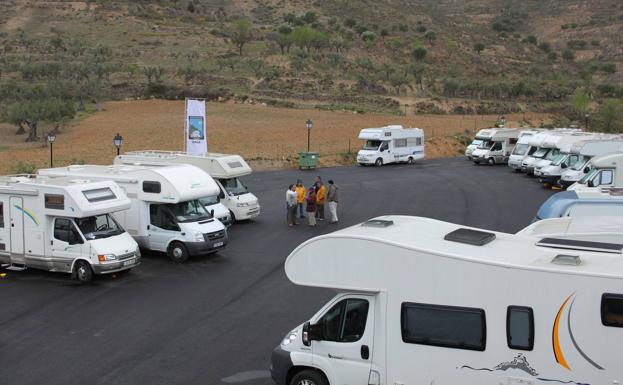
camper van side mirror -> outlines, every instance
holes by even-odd
[[[566,169],[568,166],[564,161],[561,165],[562,170],[563,169]]]
[[[209,213],[211,218],[214,218],[214,209],[211,209]]]
[[[589,187],[595,187],[593,180],[591,179],[592,180],[588,180],[587,185]]]
[[[588,166],[583,169],[583,173],[585,173],[585,174],[589,172],[590,170]]]
[[[312,325],[309,321],[303,325],[302,332],[302,341],[305,346],[310,346],[312,340],[318,340],[318,341],[322,339],[322,334],[320,324],[316,324]]]

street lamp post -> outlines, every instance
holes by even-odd
[[[123,137],[118,133],[117,132],[113,139],[113,142],[116,147],[117,151],[117,156],[121,155],[120,154],[120,148],[123,142]]]
[[[50,145],[50,166],[52,169],[53,165],[53,144],[55,140],[56,137],[54,132],[49,132],[47,136],[47,139]]]
[[[584,117],[585,117],[585,128],[588,132],[589,128],[589,125],[590,113],[586,113]]]
[[[310,134],[312,126],[312,121],[313,120],[309,119],[306,121],[307,133],[308,131],[307,144],[307,152],[310,152]]]

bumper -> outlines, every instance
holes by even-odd
[[[374,164],[375,160],[376,159],[370,158],[358,157],[357,160],[358,163],[361,164]]]
[[[561,187],[566,188],[570,186],[575,183],[577,182],[575,181],[571,181],[560,179],[558,182],[558,183]]]
[[[101,275],[114,273],[126,270],[131,269],[140,265],[141,256],[135,256],[135,257],[120,261],[108,263],[100,264],[93,264],[92,268],[95,274]]]
[[[226,234],[220,238],[207,240],[203,242],[186,242],[184,243],[190,255],[194,256],[197,255],[201,255],[213,253],[225,248],[228,242],[228,237]]]
[[[539,178],[539,182],[541,183],[545,183],[553,185],[554,184],[555,184],[560,177],[559,175],[550,175],[546,176],[542,175]]]
[[[217,218],[225,227],[229,227],[231,226],[233,222],[230,216],[226,216],[228,217],[223,217]]]
[[[513,169],[516,170],[521,170],[522,168],[522,167],[521,163],[509,162],[508,161],[508,166]]]
[[[253,207],[241,207],[239,208],[237,207],[234,213],[236,220],[246,220],[255,218],[259,216],[261,211],[261,208],[259,204],[257,206]]]
[[[286,385],[287,376],[288,372],[293,365],[290,355],[290,352],[284,350],[279,346],[273,350],[271,357],[271,364],[270,369],[271,377],[277,385]]]

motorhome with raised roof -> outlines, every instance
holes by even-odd
[[[516,172],[521,171],[521,162],[528,156],[532,155],[536,151],[536,147],[530,146],[529,142],[533,135],[537,134],[543,130],[532,129],[527,130],[523,130],[520,132],[518,140],[508,160],[508,166]]]
[[[256,196],[252,194],[239,178],[251,174],[253,170],[240,155],[209,153],[198,155],[193,155],[180,152],[145,150],[130,152],[117,156],[113,162],[116,164],[158,166],[181,164],[191,164],[201,169],[214,179],[219,187],[218,200],[229,210],[231,221],[237,221],[253,219],[260,215],[260,205]],[[205,204],[211,203],[205,199],[201,202]],[[215,201],[213,196],[210,201]]]
[[[558,128],[556,129],[542,132],[533,136],[529,142],[531,146],[537,147],[537,150],[531,155],[526,157],[522,162],[521,170],[529,175],[533,175],[535,166],[537,162],[547,157],[555,146],[550,145],[551,140],[556,141],[559,136],[569,133],[577,133],[582,131],[578,129]],[[555,139],[549,139],[553,137]]]
[[[623,152],[616,152],[605,154],[591,159],[588,173],[577,182],[568,188],[569,191],[598,191],[615,187],[619,188],[623,188]]]
[[[465,155],[468,160],[472,160],[472,154],[474,150],[478,148],[478,146],[482,144],[483,140],[484,140],[490,137],[489,130],[491,129],[481,129],[476,133],[475,137],[470,144],[466,147],[465,154]]]
[[[384,216],[332,233],[313,238],[298,246],[285,260],[285,274],[295,285],[337,290],[338,294],[308,320],[290,331],[272,353],[271,374],[277,385],[400,384],[472,384],[542,385],[558,383],[579,385],[623,382],[623,370],[617,350],[623,339],[623,235],[619,232],[618,242],[590,242],[576,236],[569,237],[538,230],[528,234],[511,234],[478,229],[421,217]]]
[[[519,138],[520,130],[513,128],[501,128],[497,129],[491,129],[485,134],[481,134],[483,141],[472,153],[472,158],[475,164],[486,163],[491,165],[507,163],[511,153],[513,150]]]
[[[366,128],[361,130],[359,134],[359,139],[365,141],[363,147],[357,154],[357,162],[361,165],[374,165],[379,167],[385,164],[406,162],[412,165],[416,160],[423,159],[425,155],[424,148],[424,130],[417,128],[410,128],[406,129],[399,125],[391,125],[379,128]]]
[[[549,174],[542,178],[542,169],[557,161],[557,163],[567,161],[575,163],[580,158],[574,155],[570,158],[569,157],[572,145],[577,142],[595,138],[597,134],[578,132],[573,132],[560,135],[551,135],[545,140],[542,147],[551,149],[543,159],[539,160],[534,163],[534,175],[539,178],[539,182],[544,183],[554,183],[559,178],[560,174],[559,168],[556,175],[553,173],[553,169],[548,169]]]
[[[95,181],[72,177],[60,178],[45,178],[24,175],[0,177],[0,264],[9,264],[9,269],[18,270],[32,268],[55,272],[70,273],[81,282],[89,282],[94,274],[110,274],[134,268],[140,264],[140,252],[137,244],[112,215],[130,209],[130,200],[119,186],[111,181]]]
[[[115,218],[135,239],[142,248],[166,253],[174,262],[185,262],[189,256],[214,253],[226,246],[228,241],[227,231],[223,224],[213,217],[213,213],[207,210],[199,200],[207,196],[212,196],[218,192],[217,184],[201,170],[191,165],[180,164],[166,167],[149,167],[118,165],[107,166],[91,165],[79,165],[38,170],[39,175],[55,177],[62,176],[77,178],[87,178],[91,180],[107,180],[117,182],[131,200],[130,210],[114,214]]]
[[[574,143],[571,149],[571,154],[576,154],[579,158],[578,162],[563,171],[559,180],[559,185],[564,188],[568,187],[580,180],[585,175],[589,172],[592,166],[588,165],[591,159],[608,153],[620,152],[623,153],[623,140],[619,137],[606,138],[605,136],[601,136],[599,139],[595,139]]]

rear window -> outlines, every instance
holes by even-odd
[[[45,208],[50,209],[56,209],[63,210],[64,208],[64,195],[56,194],[45,194],[44,196]]]
[[[601,318],[603,326],[619,327],[623,327],[623,294],[618,294],[606,293],[602,295],[601,308]]]
[[[161,186],[160,182],[154,181],[144,181],[143,184],[143,192],[148,193],[160,193],[161,191]]]

